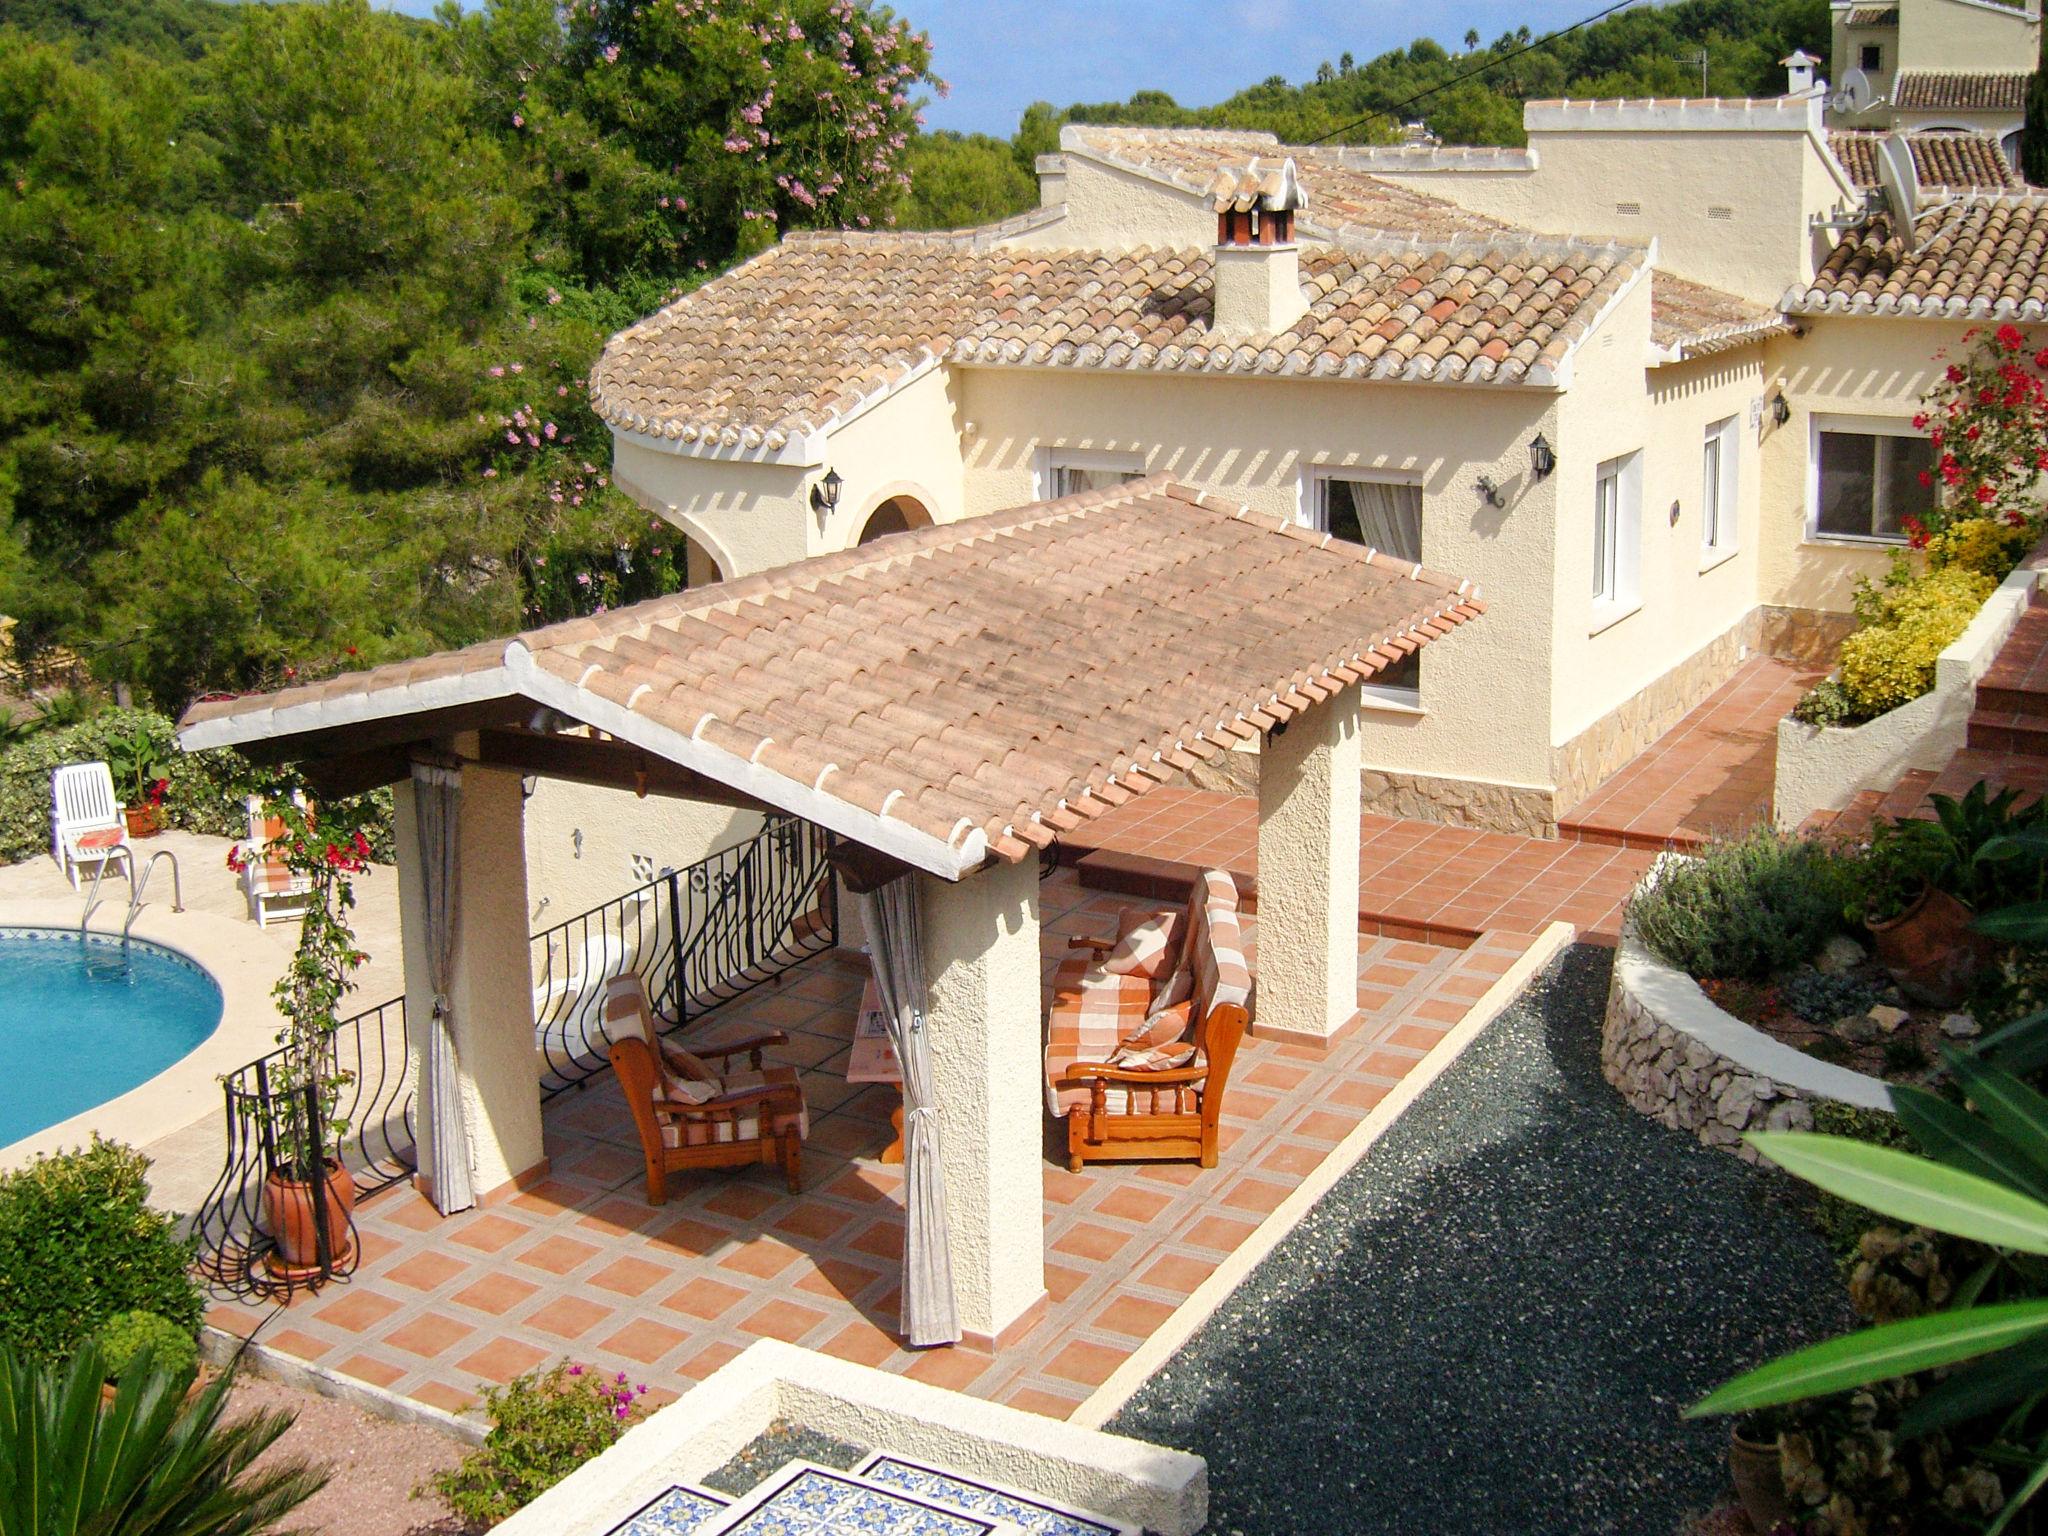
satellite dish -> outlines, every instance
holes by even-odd
[[[1877,170],[1880,190],[1895,233],[1905,253],[1911,254],[1919,244],[1916,221],[1921,209],[1918,176],[1910,147],[1902,135],[1891,134],[1878,141]]]
[[[1859,68],[1851,68],[1844,75],[1840,88],[1831,99],[1830,105],[1838,112],[1849,115],[1861,114],[1876,103],[1876,93],[1866,73]]]

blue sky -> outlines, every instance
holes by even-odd
[[[928,107],[928,126],[1009,136],[1024,108],[1038,98],[1065,103],[1124,99],[1137,89],[1162,88],[1184,105],[1208,105],[1275,73],[1298,82],[1348,49],[1360,62],[1426,34],[1455,49],[1468,28],[1477,28],[1487,41],[1521,24],[1540,33],[1600,8],[1605,0],[1468,0],[1452,5],[1419,6],[1383,0],[1030,0],[897,0],[893,9],[933,35],[937,71],[953,92]]]

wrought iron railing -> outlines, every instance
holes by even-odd
[[[756,837],[533,935],[533,1007],[542,1096],[548,1098],[610,1069],[602,1006],[606,982],[621,974],[640,975],[668,1034],[836,943],[835,883],[830,877],[830,833],[795,818],[774,817]],[[329,1088],[295,1085],[282,1050],[225,1077],[227,1157],[223,1174],[194,1218],[205,1279],[226,1294],[276,1297],[353,1272],[356,1250],[351,1215],[338,1203],[301,1194],[315,1262],[286,1262],[278,1240],[277,1170],[290,1170],[292,1145],[323,1145],[340,1121],[341,1158],[361,1199],[414,1172],[413,1081],[403,997],[342,1021],[328,1039],[328,1057],[316,1074]]]

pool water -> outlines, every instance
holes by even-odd
[[[0,928],[0,1147],[12,1143],[127,1092],[181,1059],[211,1035],[222,1017],[221,988],[204,969],[162,947],[55,930]]]

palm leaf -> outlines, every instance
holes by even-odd
[[[1988,1064],[1969,1053],[1947,1048],[1942,1058],[1985,1123],[2007,1148],[2029,1161],[2040,1172],[2048,1175],[2048,1099],[2008,1071]]]
[[[2013,1494],[1994,1520],[1985,1529],[1982,1536],[1998,1536],[2017,1514],[2048,1481],[2048,1445],[2041,1449],[2040,1458],[2029,1477]]]
[[[1807,1133],[1757,1132],[1744,1137],[1750,1146],[1786,1170],[1828,1192],[1910,1225],[1920,1225],[1987,1244],[2048,1255],[2048,1205],[1985,1177],[1905,1153],[1844,1138]]]
[[[1893,1107],[1902,1125],[1925,1152],[1939,1162],[2020,1190],[2039,1200],[2048,1201],[2048,1176],[2023,1152],[1963,1108],[1921,1087],[1899,1084],[1892,1089]]]
[[[2040,1335],[1974,1363],[1935,1386],[1905,1408],[1899,1426],[1902,1438],[1915,1439],[2048,1390],[2048,1335]]]
[[[2011,905],[1980,914],[1971,925],[1976,932],[2005,942],[2022,944],[2039,943],[2048,938],[2048,901],[2035,901]]]
[[[1836,1338],[1795,1352],[1735,1378],[1686,1411],[1685,1417],[1742,1412],[1844,1391],[2008,1348],[2048,1329],[2048,1298],[1937,1313]]]
[[[2004,1070],[2021,1075],[2030,1075],[2048,1064],[2048,1010],[2038,1010],[2002,1027],[1977,1041],[1975,1053],[1981,1058],[1992,1059]]]

